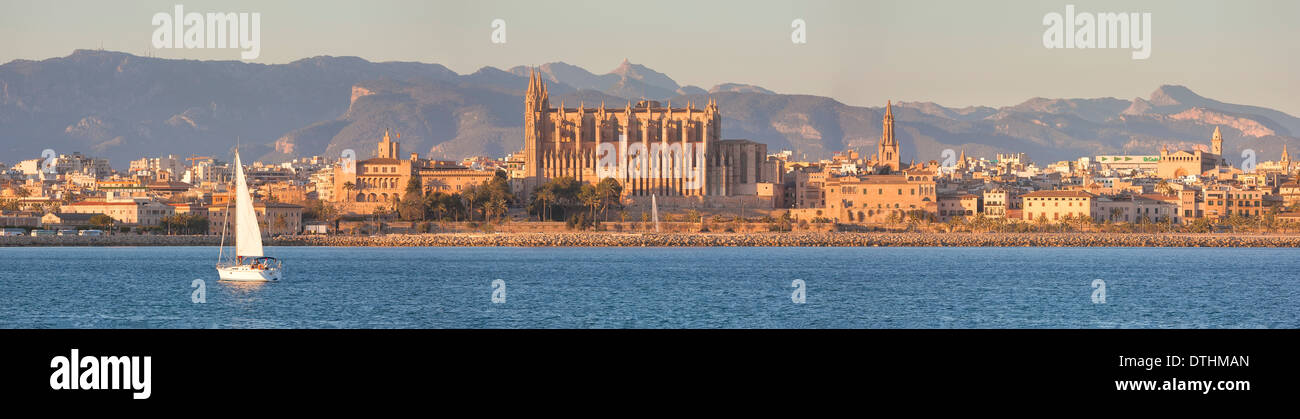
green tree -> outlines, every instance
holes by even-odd
[[[597,207],[601,204],[602,198],[598,192],[596,187],[589,184],[581,185],[577,198],[577,200],[589,209],[589,218],[594,218]]]
[[[89,223],[93,226],[97,227],[101,229],[106,229],[113,225],[114,219],[106,215],[102,214],[96,214],[89,218]]]
[[[622,208],[622,200],[621,202],[623,187],[615,178],[605,178],[596,184],[596,190],[597,194],[600,198],[600,210],[608,220],[608,208]]]
[[[426,211],[426,205],[423,186],[419,176],[411,176],[405,188],[404,193],[398,204],[398,213],[402,220],[409,221],[419,221],[424,220]]]
[[[350,201],[355,198],[350,194],[358,188],[354,182],[349,181],[344,183],[342,186],[344,190],[348,195],[344,201]]]

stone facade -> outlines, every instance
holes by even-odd
[[[1167,179],[1179,178],[1190,175],[1199,175],[1226,164],[1221,155],[1223,138],[1220,130],[1217,126],[1211,138],[1211,152],[1205,152],[1201,150],[1179,150],[1171,152],[1166,148],[1162,148],[1157,166],[1157,175],[1162,178]]]
[[[622,109],[608,107],[603,103],[598,106],[552,107],[548,90],[538,73],[532,71],[525,97],[525,127],[521,169],[511,174],[523,183],[520,192],[526,195],[534,188],[551,179],[570,176],[581,182],[594,183],[604,176],[618,180],[627,196],[718,196],[753,195],[757,193],[757,183],[772,182],[762,168],[766,160],[766,145],[746,140],[721,140],[722,116],[717,103],[711,100],[700,108],[689,102],[684,106],[663,105],[656,101],[628,102]]]
[[[408,159],[399,159],[401,145],[386,131],[377,146],[375,158],[345,162],[343,166],[335,167],[331,176],[334,190],[328,194],[320,195],[334,198],[333,202],[338,203],[347,211],[362,213],[371,213],[377,208],[390,208],[401,198],[413,174],[419,176],[426,193],[435,191],[458,193],[471,186],[481,184],[495,176],[493,171],[475,170],[444,162],[420,159],[417,153],[412,153]]]
[[[892,213],[901,218],[919,211],[932,215],[937,213],[937,194],[935,176],[931,171],[915,170],[895,174],[839,177],[827,180],[822,188],[825,192],[825,206],[828,216],[839,222],[886,222]]]
[[[1093,211],[1093,204],[1096,197],[1088,192],[1073,190],[1060,190],[1058,191],[1035,191],[1022,195],[1023,211],[1024,220],[1032,222],[1041,218],[1053,223],[1059,222],[1068,215],[1072,217],[1094,216]]]

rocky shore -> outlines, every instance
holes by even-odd
[[[488,233],[392,234],[375,236],[321,235],[280,236],[266,239],[264,244],[272,246],[351,246],[364,247],[461,246],[474,247],[495,246],[518,247],[870,247],[874,246],[887,247],[1300,247],[1300,235],[1252,234],[1205,234],[1081,233],[857,233],[835,232],[749,233],[639,233],[572,232],[568,233]],[[97,237],[67,236],[41,237],[0,237],[0,247],[27,246],[217,246],[220,240],[218,236],[172,236],[117,235]]]

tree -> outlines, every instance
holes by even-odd
[[[600,210],[608,220],[608,209],[612,207],[621,208],[622,186],[615,178],[603,178],[596,186],[596,190],[597,194],[600,198]]]
[[[1079,215],[1074,220],[1076,227],[1079,231],[1085,230],[1088,226],[1093,224],[1095,222],[1090,215]]]
[[[948,222],[946,223],[948,232],[953,232],[957,230],[961,223],[961,217],[953,217],[949,218]]]
[[[517,200],[513,193],[509,184],[508,179],[504,171],[498,170],[492,178],[484,182],[479,188],[480,192],[483,196],[479,199],[483,201],[485,218],[494,217],[499,219],[503,219],[507,211],[510,204]]]
[[[93,226],[103,229],[109,228],[114,222],[114,219],[106,215],[102,214],[96,214],[89,218],[89,223]]]
[[[589,217],[594,218],[597,207],[601,204],[602,198],[598,192],[596,187],[589,184],[580,186],[580,190],[577,196],[578,201],[580,202],[589,209]]]
[[[476,203],[481,200],[480,192],[476,185],[471,185],[460,194],[463,201],[468,209],[468,220],[473,222],[473,209]]]
[[[549,212],[550,206],[556,199],[554,192],[550,189],[549,184],[537,188],[533,193],[533,204],[534,210],[539,214],[539,221],[544,221],[549,219]]]
[[[1161,195],[1169,196],[1174,194],[1174,185],[1169,185],[1169,181],[1165,180],[1161,180],[1160,182],[1156,182],[1156,190],[1160,192]]]
[[[484,204],[485,216],[488,218],[484,221],[491,221],[491,218],[496,218],[501,221],[508,209],[508,205],[505,197],[498,195],[494,195]]]
[[[426,205],[423,192],[424,192],[421,180],[418,176],[411,176],[406,186],[403,196],[398,204],[398,212],[400,217],[406,221],[420,221],[425,219]]]
[[[342,186],[345,191],[349,196],[343,201],[348,201],[353,200],[354,196],[351,196],[351,192],[355,191],[357,188],[354,182],[349,181],[344,183]]]

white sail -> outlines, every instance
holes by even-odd
[[[247,185],[238,150],[236,150],[234,159],[235,173],[235,238],[236,242],[235,249],[237,256],[246,257],[263,257],[262,241],[256,215]]]

